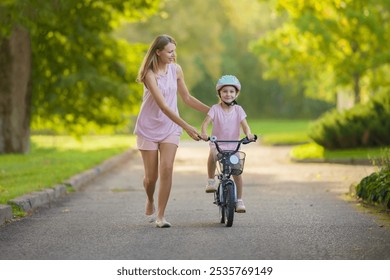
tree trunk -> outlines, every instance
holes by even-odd
[[[32,91],[31,70],[31,59],[32,55],[30,38],[28,32],[23,28],[15,26],[10,37],[0,41],[0,154],[9,153],[28,153],[30,144],[30,126],[31,104]]]
[[[355,104],[359,104],[361,102],[360,89],[360,76],[359,74],[355,74],[354,77],[353,85],[354,97]]]

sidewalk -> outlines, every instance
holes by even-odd
[[[78,191],[86,184],[100,175],[110,170],[116,166],[129,160],[137,150],[132,149],[106,160],[99,165],[74,176],[57,185],[38,192],[29,193],[13,199],[9,201],[7,205],[0,204],[0,226],[8,222],[11,222],[13,218],[12,205],[16,206],[28,213],[33,213],[36,208],[44,206],[52,204],[52,203],[61,199],[67,194],[67,188],[70,187]]]

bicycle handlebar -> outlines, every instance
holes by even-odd
[[[208,141],[210,141],[215,144],[216,147],[218,152],[222,153],[222,152],[218,144],[219,143],[237,143],[237,148],[232,152],[235,153],[239,150],[241,144],[245,144],[244,145],[252,142],[256,142],[257,138],[258,138],[257,135],[254,135],[254,139],[252,140],[250,140],[246,137],[245,137],[240,140],[218,140],[216,136],[214,136],[208,137]]]

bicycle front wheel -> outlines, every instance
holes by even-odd
[[[223,194],[222,186],[220,185],[219,185],[217,190],[214,194],[214,200],[216,205],[218,206],[219,210],[220,223],[225,223],[225,205],[223,196],[221,199],[220,193]],[[222,202],[221,200],[222,198]]]
[[[224,204],[225,216],[224,214],[225,222],[226,227],[231,227],[233,224],[236,200],[235,193],[235,186],[233,182],[229,182],[225,185],[224,192],[224,198],[225,206]]]

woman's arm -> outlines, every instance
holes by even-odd
[[[158,88],[156,79],[154,74],[150,69],[145,78],[144,82],[146,87],[148,88],[156,103],[164,114],[166,115],[174,122],[185,130],[189,136],[195,140],[199,140],[200,138],[199,134],[196,128],[193,127],[186,122],[167,105],[159,88]]]
[[[191,95],[188,90],[184,79],[184,75],[180,65],[177,64],[177,79],[178,91],[181,97],[185,104],[196,110],[205,113],[206,115],[210,108],[206,105]]]

